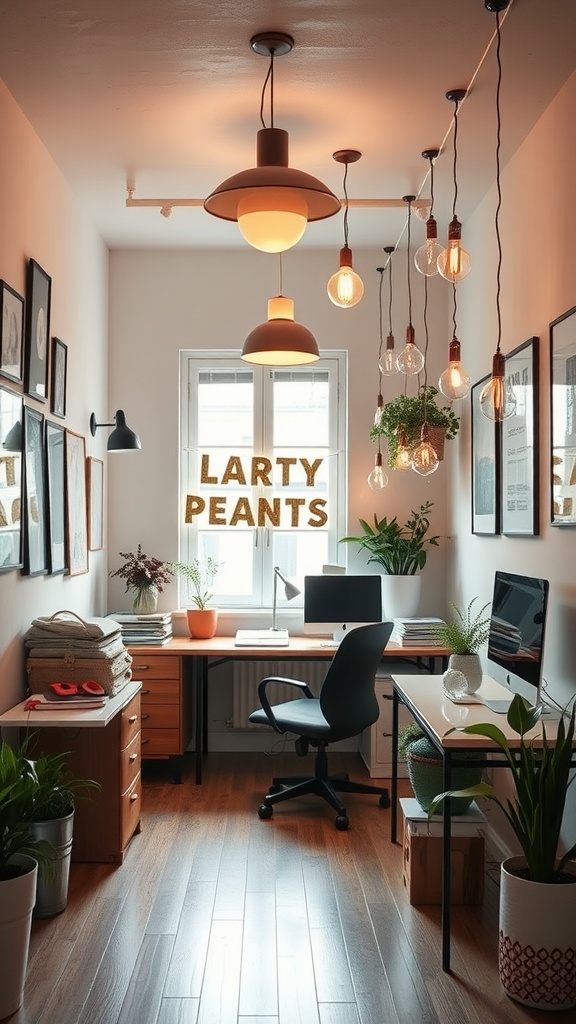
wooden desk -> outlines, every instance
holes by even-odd
[[[456,732],[446,735],[452,727],[491,722],[503,732],[511,749],[520,748],[520,738],[510,727],[505,714],[498,714],[483,705],[456,705],[443,695],[442,676],[393,675],[392,763],[391,806],[391,842],[397,842],[398,784],[398,712],[400,703],[406,705],[424,732],[438,749],[443,761],[443,792],[451,789],[452,768],[470,764],[457,756],[462,753],[476,750],[482,767],[509,767],[496,744],[485,737]],[[450,800],[445,802],[443,825],[442,886],[442,969],[450,971],[450,933],[451,825]],[[484,675],[479,693],[487,699],[511,699],[510,691],[489,677]],[[552,717],[544,719],[547,741],[553,746],[557,733],[558,720]],[[542,746],[542,722],[526,736],[534,741],[536,747]]]
[[[128,650],[134,659],[133,673],[143,680],[143,708],[146,715],[147,685],[147,673],[157,674],[157,668],[150,668],[162,658],[180,657],[182,669],[180,675],[181,685],[180,720],[177,729],[179,746],[171,749],[168,756],[181,756],[186,749],[188,733],[185,706],[188,690],[192,689],[195,714],[194,728],[196,784],[202,782],[202,756],[207,753],[208,717],[208,680],[209,670],[224,662],[242,659],[287,661],[294,660],[332,660],[336,649],[322,644],[317,637],[290,636],[289,647],[236,647],[234,637],[218,636],[206,640],[198,640],[187,637],[174,637],[164,646],[144,645],[129,645]],[[383,660],[400,660],[416,663],[419,667],[425,664],[429,671],[434,671],[439,659],[441,668],[445,669],[450,651],[446,648],[432,646],[428,647],[409,648],[390,642],[383,652]],[[145,719],[143,728],[144,738],[143,757],[148,751]],[[180,780],[179,770],[175,775],[175,782]]]
[[[34,746],[46,754],[69,752],[67,763],[76,778],[90,778],[100,783],[101,791],[92,798],[76,801],[72,858],[77,861],[121,863],[130,840],[135,833],[140,831],[141,805],[140,762],[140,682],[130,682],[102,708],[80,711],[25,711],[25,701],[0,716],[0,727],[15,727],[39,734]]]

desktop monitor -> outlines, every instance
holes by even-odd
[[[535,705],[541,705],[542,663],[549,584],[547,580],[497,571],[495,576],[488,645],[488,659],[505,669],[508,674],[507,682],[515,692],[519,692]],[[529,685],[525,688],[518,684],[518,680]]]
[[[381,577],[377,575],[319,575],[304,577],[304,634],[331,635],[335,642],[339,642],[347,631],[360,625],[382,621],[382,596]]]

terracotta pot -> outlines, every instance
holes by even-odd
[[[189,631],[192,638],[205,639],[212,638],[216,633],[218,614],[218,610],[212,608],[200,609],[195,608],[191,609],[187,609],[187,618]]]
[[[499,966],[500,980],[507,995],[522,1004],[542,1010],[565,1010],[576,1006],[576,882],[550,884],[534,882],[513,873],[526,867],[523,857],[512,857],[502,863],[500,879]],[[566,872],[576,875],[576,864],[566,866]]]

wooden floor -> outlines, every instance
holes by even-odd
[[[337,832],[332,809],[312,797],[278,806],[271,821],[261,822],[255,813],[272,775],[307,770],[308,761],[285,753],[270,758],[262,754],[209,755],[202,787],[193,783],[193,757],[185,762],[183,785],[173,785],[166,763],[149,763],[145,772],[143,830],[132,841],[123,866],[72,864],[68,908],[56,918],[34,922],[24,1006],[10,1019],[13,1024],[460,1024],[511,1024],[549,1019],[549,1015],[524,1009],[503,996],[498,982],[496,956],[497,887],[489,872],[483,907],[453,908],[452,975],[440,971],[438,907],[411,907],[402,880],[402,850],[389,842],[389,815],[372,796],[349,797],[350,831]],[[357,755],[338,755],[330,764],[358,779],[367,776]],[[573,1012],[555,1014],[555,1021],[575,1020]]]

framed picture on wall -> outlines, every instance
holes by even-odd
[[[67,371],[67,345],[55,336],[52,340],[51,401],[51,410],[52,414],[63,419],[66,414],[66,393]]]
[[[47,524],[48,574],[62,574],[67,569],[65,522],[65,431],[62,425],[46,420],[46,440]]]
[[[86,461],[87,499],[88,507],[88,550],[93,551],[102,549],[103,545],[103,461],[89,456]]]
[[[22,566],[21,552],[22,494],[23,426],[22,422],[23,406],[22,396],[13,392],[6,388],[0,386],[0,571],[15,569]]]
[[[480,408],[480,394],[490,378],[488,374],[471,388],[471,440],[472,456],[471,461],[472,533],[484,535],[496,535],[500,533],[500,446],[499,442],[500,424],[485,417]]]
[[[42,574],[47,572],[46,551],[46,524],[45,499],[44,416],[37,410],[25,405],[24,410],[24,472],[23,561],[22,574],[30,576]]]
[[[66,429],[65,435],[66,489],[66,520],[67,524],[66,539],[68,569],[69,575],[77,575],[88,572],[87,516],[85,461],[85,437]]]
[[[551,488],[551,524],[555,526],[576,526],[576,306],[550,324],[550,380],[551,464],[550,468]]]
[[[23,346],[24,309],[24,299],[5,282],[0,280],[0,299],[2,314],[0,327],[1,331],[1,338],[0,373],[5,377],[17,382],[22,382]]]
[[[507,354],[505,361],[505,371],[507,382],[512,388],[517,402],[515,413],[501,423],[502,476],[502,533],[508,535],[537,535],[539,531],[539,485],[538,462],[539,390],[538,337],[533,337]]]
[[[35,260],[29,258],[27,272],[25,348],[25,392],[40,401],[46,401],[48,392],[49,343],[51,292],[51,278]]]

